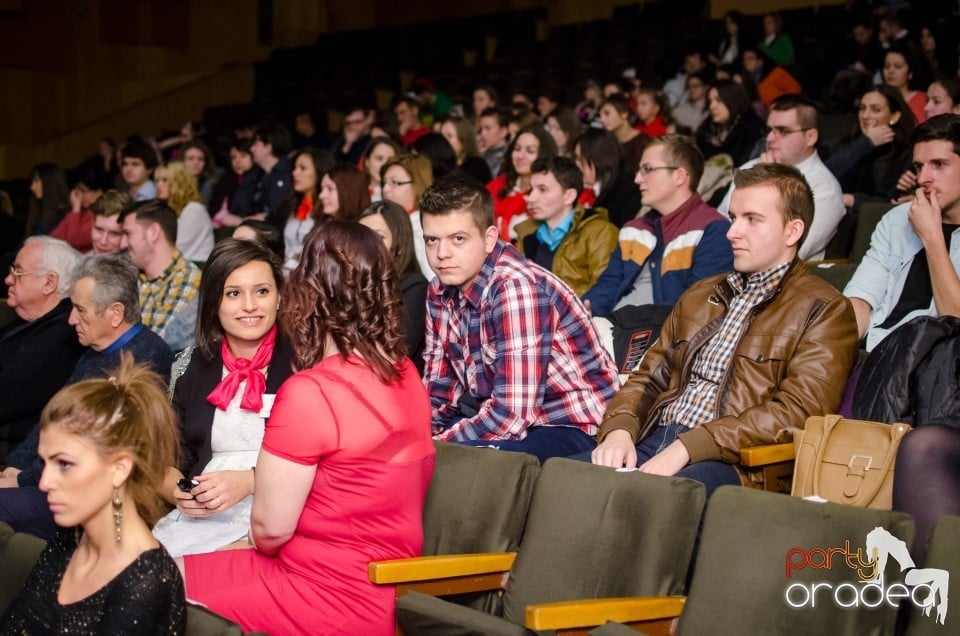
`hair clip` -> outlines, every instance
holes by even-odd
[[[114,376],[110,376],[106,379],[116,387],[119,388],[119,383],[116,377]]]

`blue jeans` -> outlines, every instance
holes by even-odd
[[[720,461],[708,460],[689,464],[674,475],[676,476],[695,480],[705,484],[708,499],[716,488],[723,485],[740,485],[741,481],[737,472],[732,465]],[[691,430],[686,427],[678,424],[670,424],[663,426],[656,426],[649,436],[636,445],[638,467],[662,451],[677,439],[679,434]],[[587,462],[591,461],[590,452],[572,457]]]
[[[536,426],[528,429],[527,436],[522,441],[496,440],[476,440],[455,442],[465,445],[477,447],[489,447],[507,451],[524,452],[537,456],[541,463],[552,457],[569,457],[576,454],[586,453],[588,462],[590,453],[596,446],[595,438],[586,434],[581,429],[565,426]]]

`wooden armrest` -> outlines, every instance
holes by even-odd
[[[514,552],[508,553],[487,553],[429,556],[371,562],[368,567],[368,576],[370,581],[376,584],[395,584],[492,573],[503,573],[509,571],[516,556]]]
[[[675,618],[680,615],[686,600],[684,596],[669,596],[667,597],[636,597],[582,600],[531,605],[526,608],[526,627],[534,631],[547,630],[557,630],[602,625],[608,621],[623,623],[631,623]]]
[[[744,448],[740,449],[740,464],[747,467],[755,467],[780,462],[793,460],[795,451],[793,442],[786,443],[765,445]]]

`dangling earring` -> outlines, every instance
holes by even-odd
[[[115,521],[115,540],[118,544],[121,542],[121,524],[123,516],[122,507],[123,502],[119,490],[115,490],[114,496],[112,500],[114,521]]]

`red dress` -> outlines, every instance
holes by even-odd
[[[280,634],[347,634],[388,635],[394,633],[394,588],[369,584],[366,567],[370,561],[415,556],[422,550],[422,509],[433,467],[434,451],[430,433],[431,411],[427,395],[413,364],[406,358],[401,365],[402,378],[386,386],[357,357],[332,356],[286,380],[279,391],[265,431],[263,450],[297,464],[316,465],[316,474],[293,536],[273,558],[252,550],[235,550],[185,557],[186,596],[240,623],[245,629]]]

